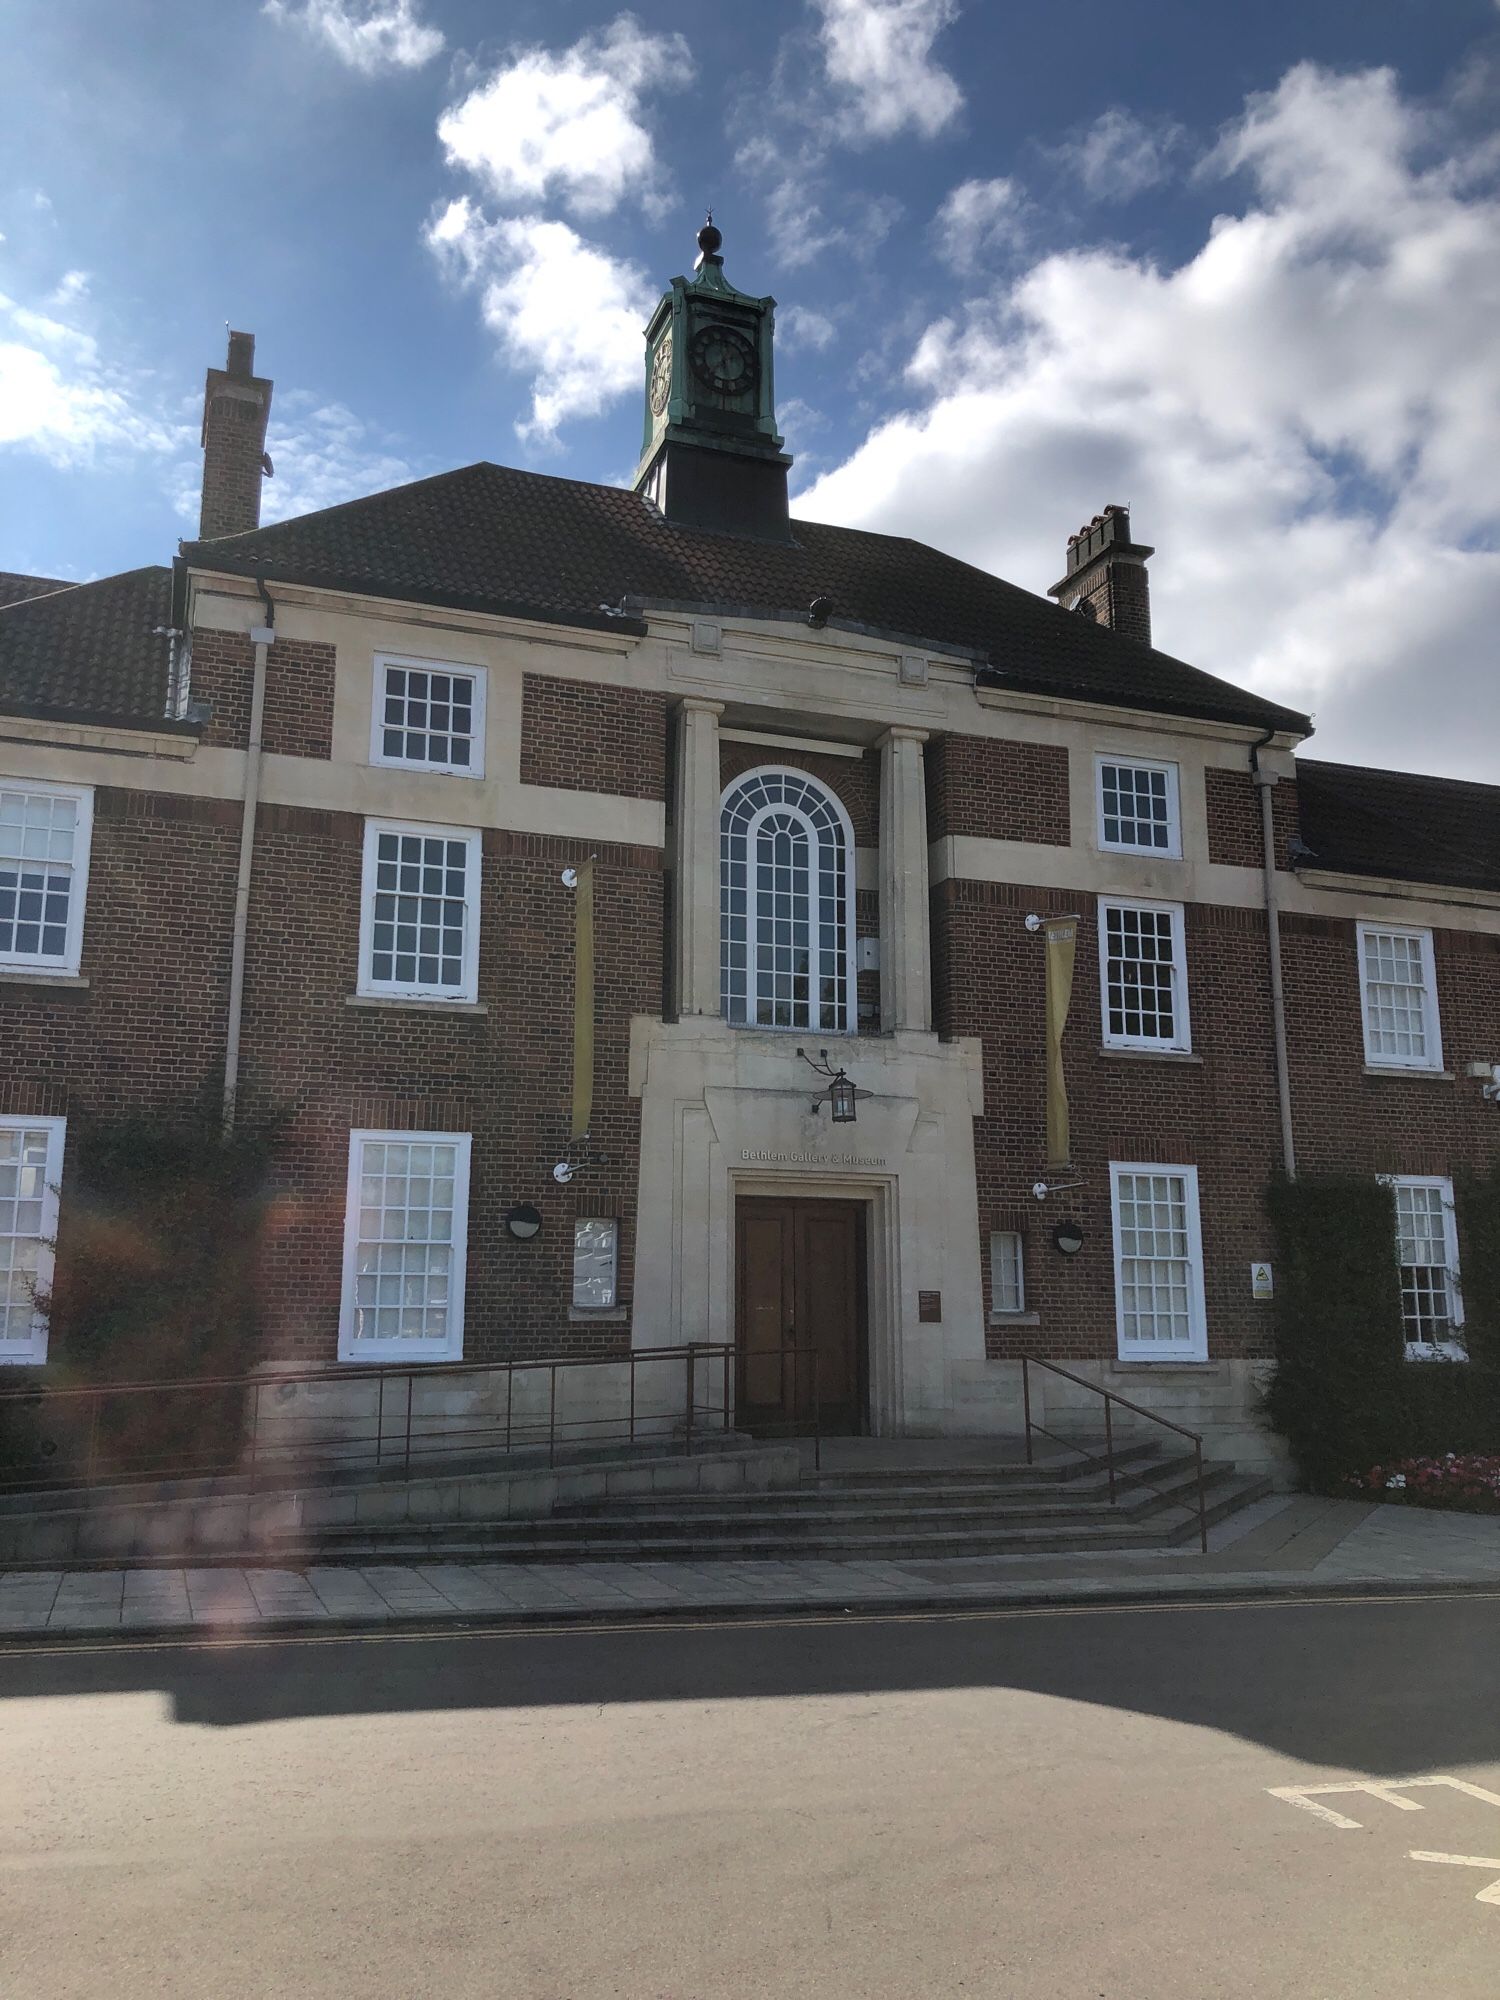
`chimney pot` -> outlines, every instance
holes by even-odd
[[[1064,609],[1080,611],[1087,617],[1147,646],[1151,644],[1149,593],[1146,564],[1154,549],[1132,542],[1128,505],[1109,503],[1066,541],[1066,576],[1048,591]]]

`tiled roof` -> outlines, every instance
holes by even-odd
[[[1500,893],[1500,787],[1420,775],[1297,759],[1301,839],[1309,851],[1306,865],[1335,872],[1458,886]]]
[[[13,603],[71,587],[66,581],[20,573],[0,571],[0,608]]]
[[[833,620],[954,647],[991,661],[1001,687],[1306,733],[1307,720],[915,541],[795,520],[792,541],[781,544],[678,526],[632,492],[481,463],[252,532],[184,546],[194,566],[424,602],[592,624],[605,623],[605,607],[682,603],[800,614],[817,595],[833,598]]]
[[[124,720],[159,721],[167,714],[169,642],[157,629],[170,625],[172,574],[166,566],[151,566],[13,603],[0,610],[0,709],[60,712]]]

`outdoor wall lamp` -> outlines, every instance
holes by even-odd
[[[836,1072],[832,1067],[826,1050],[819,1050],[819,1060],[815,1061],[800,1046],[796,1053],[816,1073],[829,1078],[829,1089],[813,1101],[810,1108],[815,1113],[820,1110],[825,1101],[830,1105],[832,1123],[855,1122],[857,1115],[857,1099],[871,1093],[857,1090],[841,1066]]]
[[[536,1208],[529,1204],[519,1204],[512,1207],[505,1216],[506,1227],[513,1238],[522,1241],[527,1241],[535,1237],[542,1227],[542,1216]]]

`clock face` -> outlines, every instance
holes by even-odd
[[[654,415],[659,417],[665,410],[671,391],[673,345],[671,330],[669,326],[664,332],[657,346],[651,362],[648,390],[650,407]]]
[[[737,329],[721,325],[709,325],[699,328],[690,342],[689,359],[695,375],[710,389],[721,395],[736,396],[752,392],[758,378],[758,358],[754,344]]]

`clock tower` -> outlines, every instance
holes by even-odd
[[[789,538],[786,453],[775,422],[773,388],[774,299],[740,294],[724,276],[720,233],[710,217],[698,234],[699,255],[691,278],[674,277],[646,328],[646,400],[643,449],[634,486],[672,522],[766,539]]]

